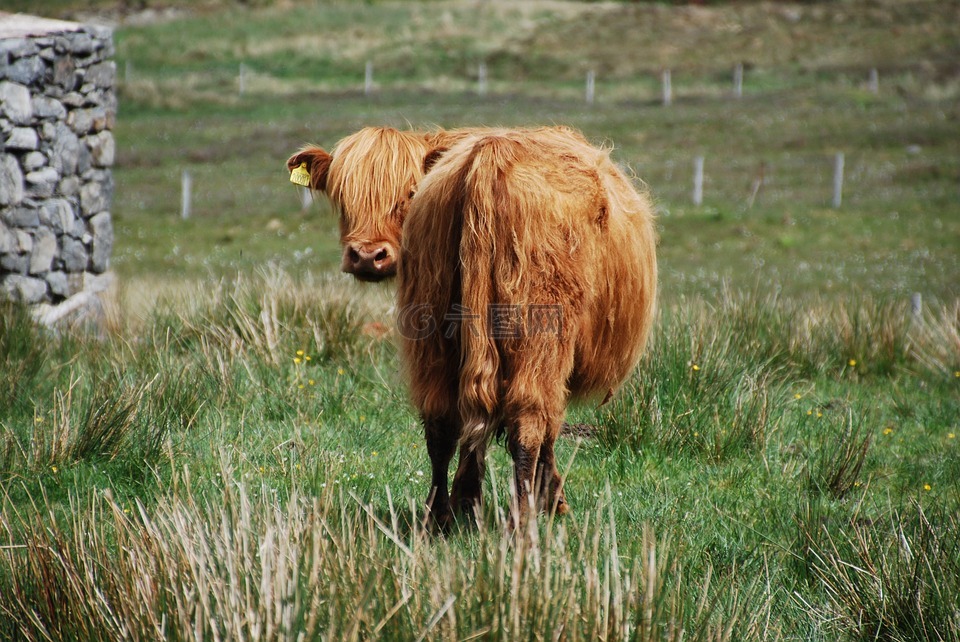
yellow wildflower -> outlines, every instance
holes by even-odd
[[[857,365],[857,361],[855,359],[851,359],[847,362],[850,367],[854,367]]]
[[[933,488],[932,487],[929,483],[925,483],[927,484],[924,484],[923,488],[925,491],[929,491]]]
[[[342,375],[344,374],[344,370],[342,368],[338,368],[337,373],[338,375]]]
[[[889,427],[888,427],[883,430],[883,434],[885,435],[889,435],[893,433],[893,428]]]
[[[695,364],[692,365],[692,370],[696,372],[698,372],[700,369],[699,365]]]
[[[297,350],[296,353],[296,355],[301,357],[304,356],[304,351],[302,350]]]
[[[293,360],[295,364],[300,364],[302,361],[303,360],[299,357],[295,357],[294,360]]]
[[[955,437],[955,433],[951,432],[947,435],[948,439],[954,439]]]

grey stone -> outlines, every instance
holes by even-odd
[[[56,57],[56,53],[52,46],[43,46],[39,53],[39,57],[45,61],[50,62],[54,61]]]
[[[83,144],[79,145],[77,157],[77,166],[76,170],[79,175],[87,181],[90,177],[88,175],[92,166],[92,156],[88,147]]]
[[[11,81],[27,86],[32,85],[38,81],[43,75],[46,69],[46,64],[41,58],[34,56],[30,56],[21,58],[8,66],[5,75]]]
[[[66,127],[64,125],[51,122],[44,122],[39,126],[40,136],[43,141],[51,142],[57,139],[58,125]]]
[[[50,229],[59,234],[68,233],[72,228],[75,218],[72,206],[66,199],[50,199],[41,204],[39,211],[39,221],[41,225]]]
[[[111,88],[114,84],[116,73],[116,64],[112,61],[106,61],[92,66],[87,69],[84,78],[84,82],[93,84],[96,88]]]
[[[24,178],[19,163],[14,155],[0,154],[0,206],[16,205],[22,202],[24,195]]]
[[[84,184],[80,190],[80,196],[81,212],[85,218],[109,209],[112,197],[112,184],[107,181],[91,181]]]
[[[10,38],[0,40],[0,52],[8,54],[12,58],[17,58],[34,55],[40,51],[33,38]]]
[[[95,166],[104,167],[108,167],[112,165],[114,161],[115,151],[115,144],[112,134],[108,131],[102,131],[98,134],[89,136],[84,140],[90,151],[92,162]]]
[[[29,254],[33,248],[33,236],[27,231],[17,229],[15,233],[17,240],[17,251],[22,254]]]
[[[65,230],[65,233],[74,238],[79,240],[85,244],[92,240],[87,231],[86,225],[82,218],[76,216],[71,223],[69,229]]]
[[[64,269],[69,273],[77,272],[81,272],[86,269],[89,257],[86,249],[83,243],[76,239],[70,236],[62,236],[62,256]]]
[[[4,254],[13,252],[18,248],[16,234],[11,230],[0,220],[0,254]]]
[[[86,134],[92,130],[94,118],[93,110],[89,109],[74,109],[68,112],[66,121],[67,125],[77,134],[81,136]]]
[[[69,176],[60,181],[57,193],[61,196],[68,197],[77,195],[80,187],[80,179],[75,176]]]
[[[55,60],[53,65],[52,84],[68,92],[72,92],[77,87],[79,79],[75,62],[72,56],[68,55],[64,55]]]
[[[82,94],[74,91],[71,91],[63,96],[61,100],[64,105],[68,107],[78,108],[85,104],[86,100]]]
[[[46,119],[63,120],[66,116],[66,109],[61,102],[53,98],[42,96],[35,96],[32,100],[32,110],[35,118]]]
[[[34,228],[39,226],[39,217],[38,210],[34,208],[26,206],[13,207],[3,210],[2,215],[3,222],[12,227],[19,228]]]
[[[82,31],[78,31],[67,35],[68,46],[68,50],[74,53],[81,54],[88,54],[93,52],[96,48],[96,43],[91,35]]]
[[[45,280],[14,274],[10,274],[5,277],[0,285],[0,290],[8,299],[29,304],[39,303],[45,299],[47,294],[47,286]]]
[[[47,158],[43,153],[36,151],[32,151],[26,154],[25,154],[21,162],[22,168],[27,171],[32,171],[44,166],[47,164]]]
[[[92,131],[99,132],[107,128],[112,118],[108,113],[107,110],[102,107],[98,107],[92,110],[93,114]]]
[[[109,212],[102,212],[90,218],[90,226],[93,236],[91,262],[92,272],[101,273],[107,271],[114,239],[111,217]]]
[[[64,124],[61,123],[57,125],[55,135],[53,139],[53,147],[51,157],[52,161],[51,165],[64,176],[76,173],[78,162],[78,158],[81,146],[79,140],[72,130]]]
[[[32,117],[32,109],[29,89],[24,85],[3,80],[0,84],[0,111],[15,124],[25,125],[30,124]]]
[[[40,198],[48,198],[52,196],[60,180],[60,175],[53,167],[47,167],[28,173],[25,178],[27,185],[26,194]]]
[[[29,255],[18,253],[7,253],[5,254],[0,254],[0,268],[5,272],[20,274],[25,274],[29,266]]]
[[[35,275],[45,274],[50,271],[54,256],[57,252],[57,239],[53,232],[45,228],[39,227],[34,238],[33,249],[30,256],[29,273]]]
[[[49,287],[51,293],[57,297],[66,297],[71,294],[66,273],[59,271],[52,271],[46,274],[45,279]]]
[[[5,143],[6,149],[23,150],[36,150],[39,145],[39,139],[35,129],[27,127],[17,127],[12,129]]]

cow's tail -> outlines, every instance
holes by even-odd
[[[459,247],[461,271],[461,287],[463,312],[471,321],[461,326],[461,364],[459,378],[459,409],[463,424],[461,447],[469,450],[484,449],[497,430],[501,391],[501,355],[490,327],[490,309],[496,302],[495,266],[498,218],[504,206],[505,189],[502,183],[505,146],[511,143],[496,136],[488,136],[479,140],[473,148],[463,186],[462,228]]]

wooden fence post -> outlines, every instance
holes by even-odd
[[[742,97],[743,83],[743,63],[738,63],[735,68],[733,81],[734,85],[734,95],[737,99]]]
[[[588,70],[586,77],[586,86],[585,95],[587,104],[591,105],[594,103],[595,93],[595,70]]]
[[[372,61],[367,61],[365,65],[364,93],[367,97],[371,94],[373,90],[373,66]]]
[[[844,174],[844,154],[840,152],[835,155],[833,179],[833,194],[832,205],[834,209],[839,209],[842,203],[842,198]]]
[[[704,158],[703,156],[697,156],[694,160],[694,176],[693,199],[694,206],[699,206],[702,204],[703,196],[703,180]]]
[[[662,102],[664,106],[670,106],[672,103],[672,90],[671,71],[667,69],[662,72]]]
[[[181,216],[182,220],[186,220],[190,218],[191,202],[191,195],[192,179],[188,170],[182,170],[181,191]]]

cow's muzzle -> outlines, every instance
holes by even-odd
[[[379,281],[396,275],[396,252],[391,244],[385,242],[364,244],[358,243],[350,243],[345,246],[341,268],[343,272],[351,274],[357,279],[365,281]]]

